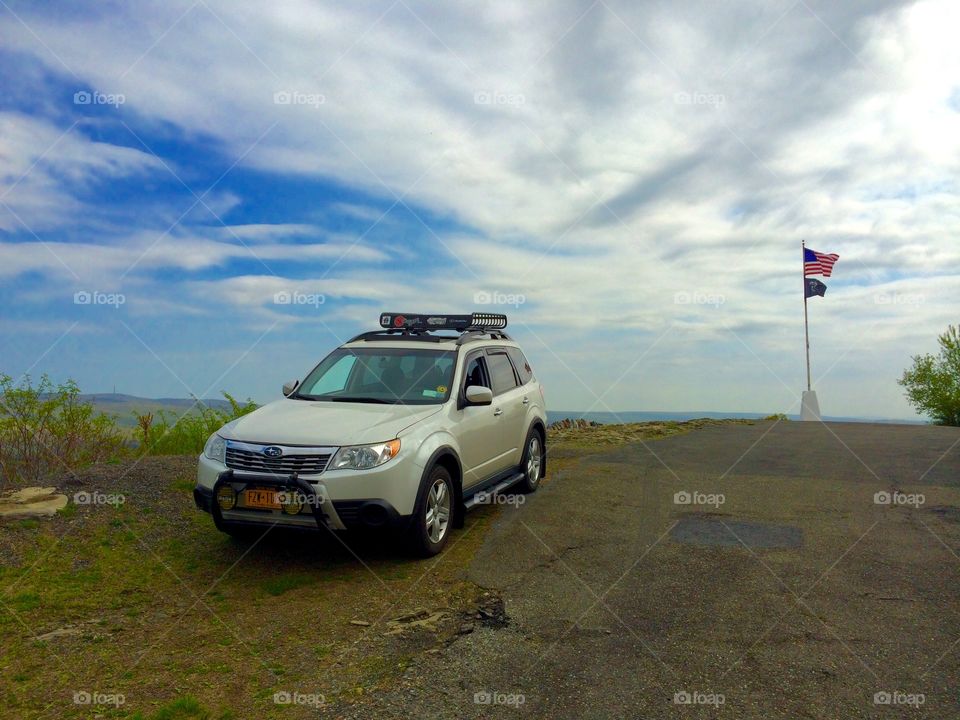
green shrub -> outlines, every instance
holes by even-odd
[[[54,474],[75,470],[86,465],[121,455],[125,448],[125,440],[113,417],[96,412],[91,403],[81,400],[79,388],[72,380],[55,386],[45,374],[34,387],[28,375],[17,385],[10,376],[0,374],[0,467],[4,480],[16,479],[37,483]]]
[[[241,403],[228,393],[222,393],[231,406],[229,411],[218,410],[207,406],[195,398],[195,408],[177,417],[161,411],[155,420],[152,415],[137,415],[138,429],[141,453],[150,455],[199,454],[209,436],[229,421],[252,412],[258,406],[251,400]]]
[[[940,351],[937,357],[929,354],[913,357],[913,366],[905,371],[898,383],[906,389],[907,398],[917,411],[930,417],[938,424],[954,426],[960,425],[960,332],[956,326],[948,326],[947,331],[938,337]]]
[[[46,374],[34,385],[28,375],[18,384],[9,376],[0,373],[0,473],[4,482],[15,480],[37,484],[53,476],[98,462],[115,461],[129,455],[134,444],[140,454],[199,454],[209,436],[227,422],[255,410],[258,406],[251,400],[241,403],[228,393],[222,393],[231,406],[229,410],[213,409],[198,401],[193,409],[178,417],[167,413],[137,415],[137,428],[134,432],[135,443],[117,423],[117,417],[97,412],[92,403],[81,399],[79,387],[71,380],[55,386]]]

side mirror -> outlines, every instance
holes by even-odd
[[[465,396],[468,405],[475,405],[480,406],[492,404],[493,394],[490,388],[482,386],[471,386],[466,389]]]
[[[301,381],[298,380],[291,380],[282,385],[282,392],[285,397],[289,397],[298,387]]]

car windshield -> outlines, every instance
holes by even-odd
[[[456,352],[427,349],[381,348],[339,348],[324,359],[304,380],[291,398],[320,401],[415,405],[441,404],[449,398]]]

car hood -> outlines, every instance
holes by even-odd
[[[283,399],[268,404],[227,424],[220,432],[224,438],[254,443],[326,446],[373,443],[395,438],[404,429],[438,412],[442,405],[392,405],[357,403],[342,403]]]

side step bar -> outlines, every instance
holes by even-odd
[[[498,493],[514,485],[523,479],[524,473],[518,472],[513,475],[500,482],[494,486],[477,491],[464,502],[464,507],[467,511],[478,504],[477,496],[490,496]]]

